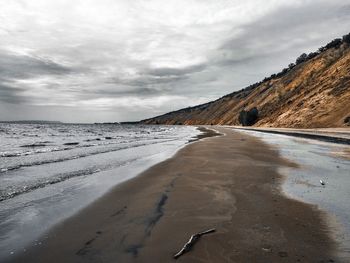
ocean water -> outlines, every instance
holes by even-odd
[[[17,253],[25,253],[27,245],[40,245],[46,241],[38,239],[55,224],[72,215],[108,191],[114,186],[131,178],[153,165],[170,157],[178,150],[200,133],[195,127],[175,126],[110,125],[64,124],[0,124],[0,259],[9,257]]]
[[[349,146],[293,137],[252,131],[241,131],[257,137],[258,137],[279,151],[282,157],[298,164],[299,168],[280,167],[279,172],[285,176],[285,180],[282,186],[284,193],[290,197],[296,199],[315,205],[317,208],[327,212],[329,216],[328,219],[331,226],[334,237],[339,242],[339,256],[344,262],[348,262],[350,258],[350,160],[349,156],[350,150]],[[326,185],[321,185],[320,180],[324,181]]]

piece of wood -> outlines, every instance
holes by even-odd
[[[174,259],[176,259],[178,258],[187,252],[191,250],[194,244],[198,241],[201,236],[206,234],[211,233],[216,231],[217,230],[213,228],[202,232],[197,233],[192,235],[189,240],[183,247],[179,252],[174,255]]]

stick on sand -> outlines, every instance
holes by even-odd
[[[202,235],[210,233],[217,231],[213,228],[202,232],[197,233],[191,236],[189,240],[178,253],[175,254],[174,257],[176,259],[180,257],[182,255],[191,250],[193,246],[199,239]]]

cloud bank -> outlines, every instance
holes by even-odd
[[[244,87],[280,70],[294,60],[299,54],[315,50],[332,39],[348,33],[350,26],[350,0],[299,0],[295,1],[279,0],[260,1],[256,0],[239,1],[235,0],[171,0],[167,1],[155,0],[98,0],[57,1],[51,0],[14,0],[2,2],[0,12],[0,120],[27,119],[41,119],[82,122],[138,120],[180,108],[203,103]]]

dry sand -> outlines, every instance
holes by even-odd
[[[181,262],[337,262],[334,253],[337,244],[331,239],[322,213],[313,206],[285,197],[280,191],[281,175],[276,171],[280,165],[293,165],[279,156],[278,152],[257,139],[228,129],[214,127],[227,136],[210,137],[191,144],[179,151],[174,157],[156,165],[135,178],[118,186],[112,191],[73,217],[65,221],[50,232],[41,246],[34,247],[21,256],[14,258],[12,262],[65,262],[174,262],[173,254],[178,251],[193,233],[211,228],[217,228],[216,232],[202,237],[192,250],[176,261]]]

